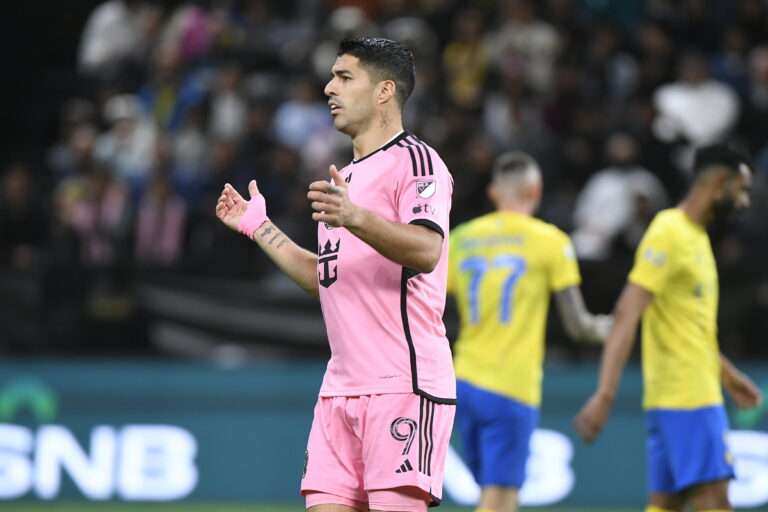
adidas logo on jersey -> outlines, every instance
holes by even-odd
[[[407,459],[400,465],[399,469],[395,470],[395,473],[405,473],[413,470],[413,468],[409,460]]]

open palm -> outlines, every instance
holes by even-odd
[[[224,187],[216,205],[216,215],[225,225],[237,232],[241,220],[247,209],[248,204],[242,196],[227,182]]]

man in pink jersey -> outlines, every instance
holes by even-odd
[[[227,183],[215,209],[221,221],[255,241],[283,271],[310,294],[319,298],[332,351],[314,413],[301,488],[308,510],[323,512],[359,510],[417,512],[440,502],[445,458],[452,428],[455,405],[455,376],[442,318],[446,294],[448,225],[453,181],[444,163],[433,149],[402,128],[402,108],[415,83],[412,51],[391,40],[363,37],[342,42],[325,91],[336,128],[352,138],[354,160],[340,171],[331,165],[330,180],[311,183],[308,194],[318,226],[318,246],[316,255],[297,246],[267,218],[265,201],[253,180],[249,185],[250,201],[246,200]]]

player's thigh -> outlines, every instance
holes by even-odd
[[[660,510],[672,512],[683,512],[685,505],[685,497],[679,493],[651,493],[649,497],[649,507],[645,510],[650,510],[656,512],[656,510]]]
[[[462,454],[464,461],[475,478],[479,479],[480,447],[480,430],[483,423],[482,413],[475,405],[475,394],[477,390],[471,385],[465,381],[457,379],[457,399],[455,423],[455,427],[461,441]]]
[[[492,415],[483,425],[480,432],[481,456],[479,484],[483,486],[494,486],[518,489],[522,487],[526,474],[526,466],[530,451],[530,441],[538,421],[538,410],[509,398],[497,395],[486,403]]]
[[[728,427],[727,417],[722,406],[710,406],[691,410],[670,410],[661,412],[660,430],[668,448],[668,459],[674,476],[675,492],[684,492],[688,495],[693,487],[709,483],[733,478],[734,472],[732,461],[726,442]]]
[[[696,511],[717,510],[731,510],[728,498],[728,486],[729,480],[724,479],[716,481],[703,483],[693,486],[687,491],[688,501],[693,506]]]
[[[375,509],[371,492],[408,488],[421,489],[422,493],[417,493],[427,503],[441,499],[444,469],[455,413],[455,405],[439,403],[417,395],[409,394],[372,395],[369,403],[364,424],[363,444],[364,472],[364,488],[368,493],[371,509]]]
[[[682,505],[682,495],[678,494],[671,462],[671,447],[667,445],[667,440],[662,433],[662,427],[659,415],[649,411],[646,415],[647,432],[646,443],[646,482],[650,498],[650,504],[665,510],[678,510]]]
[[[350,416],[363,408],[366,397],[320,397],[315,408],[313,421],[308,440],[303,476],[301,482],[301,494],[307,497],[306,506],[339,504],[353,507],[368,500],[362,484],[364,467],[362,456],[362,444],[357,433],[349,425]]]
[[[369,505],[371,512],[427,512],[428,504],[432,501],[428,493],[420,488],[410,486],[406,487],[369,491],[368,495]]]
[[[309,512],[363,512],[369,510],[366,508],[355,508],[343,505],[333,504],[323,504],[319,505],[312,506],[306,509]]]

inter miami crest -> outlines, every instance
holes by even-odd
[[[322,272],[318,272],[319,284],[326,288],[330,287],[338,279],[338,264],[332,267],[331,268],[331,263],[338,260],[338,255],[340,248],[340,244],[341,240],[338,240],[334,247],[329,239],[324,245],[318,245],[318,265],[322,265]]]

